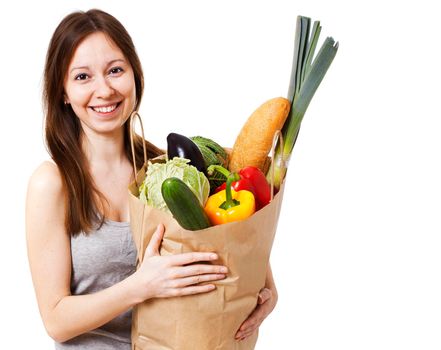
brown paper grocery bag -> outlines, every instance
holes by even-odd
[[[257,339],[257,333],[241,342],[235,340],[235,334],[242,323],[256,307],[259,292],[264,286],[272,244],[274,239],[284,191],[284,184],[269,204],[245,220],[211,227],[203,230],[189,231],[182,228],[170,214],[146,205],[138,199],[138,188],[144,179],[146,172],[146,164],[136,175],[136,180],[129,187],[129,202],[131,229],[138,253],[138,264],[142,262],[145,250],[158,224],[163,223],[165,227],[165,234],[160,250],[161,256],[196,251],[216,252],[220,258],[212,264],[222,264],[230,268],[226,279],[214,282],[216,289],[208,293],[179,297],[151,299],[137,305],[133,310],[132,329],[132,349],[153,350],[245,350],[254,349]]]

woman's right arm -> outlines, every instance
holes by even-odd
[[[198,285],[198,283],[218,280],[225,277],[225,267],[208,264],[199,264],[183,266],[194,262],[215,260],[217,257],[211,253],[190,253],[161,257],[158,251],[165,229],[160,225],[154,234],[147,248],[144,260],[137,272],[124,280],[108,288],[92,294],[82,295],[70,295],[71,265],[70,237],[65,228],[65,195],[60,175],[55,164],[46,161],[33,174],[29,183],[26,204],[26,233],[29,263],[40,313],[48,333],[56,342],[62,342],[103,325],[138,303],[150,298],[177,296],[207,292],[215,288],[212,284]]]

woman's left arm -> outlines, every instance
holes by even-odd
[[[260,292],[258,298],[258,302],[256,307],[246,320],[241,325],[235,336],[236,340],[243,340],[253,334],[259,327],[265,318],[271,313],[275,306],[277,302],[278,296],[271,269],[269,264],[266,277],[265,286]]]

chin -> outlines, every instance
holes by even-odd
[[[104,120],[91,120],[88,122],[83,122],[81,123],[84,131],[87,133],[88,130],[94,132],[92,133],[101,134],[112,134],[120,131],[123,127],[123,123],[124,121],[122,119],[118,118],[118,119],[102,121]]]

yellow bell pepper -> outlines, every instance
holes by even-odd
[[[231,187],[232,182],[237,181],[240,179],[239,175],[235,173],[231,173],[227,180],[226,189],[214,194],[208,198],[204,209],[212,224],[215,225],[242,220],[252,215],[255,211],[255,199],[253,193],[247,190],[243,190],[236,192]]]

